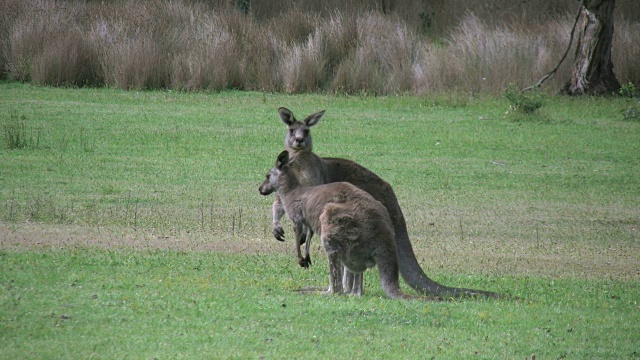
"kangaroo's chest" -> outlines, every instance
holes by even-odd
[[[326,170],[325,170],[321,160],[315,156],[298,156],[291,164],[298,180],[302,186],[315,186],[323,184],[326,182],[325,177]]]
[[[298,179],[302,186],[315,186],[320,185],[324,183],[324,175],[320,169],[314,168],[302,168],[299,172]]]

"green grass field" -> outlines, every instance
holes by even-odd
[[[232,92],[214,93],[132,92],[110,89],[59,89],[0,82],[0,124],[3,140],[0,150],[0,358],[295,358],[532,358],[639,358],[640,280],[640,122],[624,120],[625,99],[547,97],[538,115],[515,117],[506,99],[460,95],[421,97],[359,97]],[[257,187],[283,147],[284,128],[275,109],[286,105],[299,117],[326,108],[325,118],[312,130],[315,151],[324,156],[345,157],[363,164],[392,184],[405,214],[414,249],[427,275],[447,285],[485,289],[517,296],[522,300],[397,301],[384,298],[375,269],[365,274],[365,294],[362,298],[299,294],[294,290],[328,283],[326,260],[317,239],[313,246],[314,265],[307,272],[297,266],[288,225],[289,242],[279,243],[270,236],[270,198],[259,196]]]

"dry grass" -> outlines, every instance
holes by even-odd
[[[424,4],[413,0],[329,2],[278,0],[270,3],[252,1],[246,15],[231,1],[212,2],[148,0],[140,2],[131,0],[103,3],[43,0],[26,2],[10,0],[0,6],[3,14],[0,29],[0,69],[5,78],[58,86],[109,86],[127,89],[157,89],[209,90],[240,89],[297,93],[315,91],[384,94],[460,91],[499,93],[508,84],[529,85],[555,66],[567,44],[575,5],[572,1],[553,2],[535,1],[515,4],[506,0],[495,0],[479,6],[465,0]],[[640,27],[637,23],[640,7],[629,1],[619,1],[613,54],[616,73],[621,83],[640,82]],[[557,91],[569,79],[570,59],[547,88]]]
[[[293,248],[290,243],[284,243],[268,238],[255,238],[249,239],[242,236],[212,237],[205,233],[181,231],[159,235],[150,230],[135,231],[131,229],[122,229],[68,225],[55,225],[36,223],[9,224],[0,222],[0,249],[56,249],[74,247],[96,248],[103,249],[130,248],[140,250],[153,250],[166,249],[180,251],[208,251],[228,253],[258,254],[271,253],[293,253]]]
[[[322,54],[323,36],[320,32],[316,32],[313,36],[309,36],[308,41],[303,44],[293,44],[289,46],[284,46],[280,69],[282,75],[283,87],[286,92],[291,93],[312,92],[318,90],[324,74],[324,60]]]
[[[222,89],[239,88],[245,83],[242,74],[242,64],[237,60],[243,57],[236,34],[225,21],[224,17],[210,15],[202,16],[197,20],[194,13],[189,24],[189,32],[195,35],[184,40],[184,50],[177,54],[174,59],[171,83],[173,87],[180,89],[195,90],[204,89],[217,91]]]
[[[490,239],[479,240],[472,237],[464,239],[456,238],[456,229],[448,229],[453,237],[426,242],[414,237],[413,245],[417,257],[427,273],[440,273],[445,272],[496,275],[508,274],[562,278],[604,278],[620,280],[639,280],[640,276],[637,266],[637,260],[640,256],[640,248],[613,244],[607,246],[585,243],[579,245],[565,242],[537,244],[533,241],[528,243]],[[184,231],[160,235],[148,230],[117,229],[67,225],[58,225],[31,223],[10,224],[0,222],[0,249],[55,249],[72,247],[109,249],[130,248],[141,250],[208,251],[245,254],[289,253],[293,256],[294,250],[290,242],[277,242],[270,237],[248,238],[242,236],[212,237],[206,233]],[[321,245],[317,242],[312,245],[316,258],[321,258],[324,251]]]
[[[632,82],[636,84],[640,84],[640,21],[636,20],[635,22],[627,22],[617,21],[614,39],[614,48],[613,55],[614,70],[621,84]]]
[[[401,93],[408,91],[411,85],[412,70],[411,66],[414,40],[413,35],[401,21],[384,16],[379,13],[371,12],[358,17],[356,24],[357,35],[355,48],[338,67],[332,85],[334,90],[352,93],[362,91],[378,94]]]

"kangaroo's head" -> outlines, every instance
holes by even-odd
[[[280,153],[277,159],[274,167],[268,172],[264,181],[259,187],[260,194],[264,195],[268,195],[278,190],[279,186],[279,182],[280,176],[287,165],[288,167],[289,159],[289,154],[287,150]]]
[[[290,151],[294,152],[303,151],[312,151],[312,141],[310,133],[310,127],[318,123],[324,114],[324,110],[311,115],[310,115],[302,121],[296,120],[293,114],[288,108],[280,107],[278,111],[282,121],[287,127],[287,132],[285,138],[285,148]]]

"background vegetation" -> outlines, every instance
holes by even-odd
[[[538,0],[520,1],[497,0],[478,2],[465,0],[443,1],[398,0],[376,1],[312,1],[308,0],[238,1],[223,0],[207,1],[122,0],[103,2],[94,1],[6,0],[0,6],[0,77],[56,86],[106,86],[127,89],[156,89],[207,90],[239,89],[295,93],[310,92],[393,94],[405,93],[420,94],[451,91],[500,93],[510,82],[522,87],[533,83],[555,66],[566,47],[577,4],[573,0],[551,1]],[[613,58],[616,74],[621,83],[640,83],[640,6],[636,0],[617,0]],[[547,88],[555,92],[569,79],[571,61],[567,61]]]

